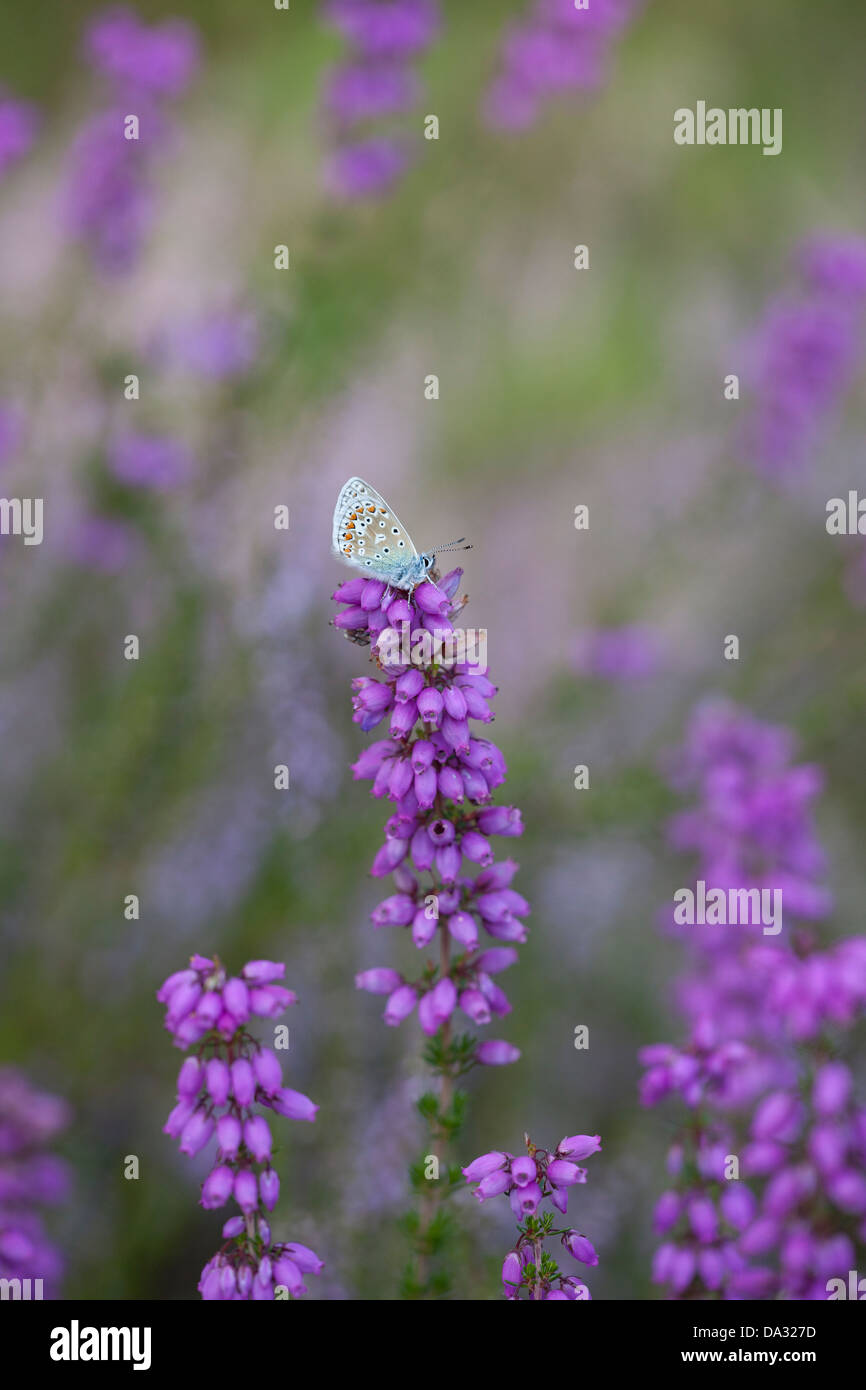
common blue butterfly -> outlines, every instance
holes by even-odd
[[[408,532],[390,506],[370,484],[357,477],[352,477],[344,485],[339,494],[333,517],[332,548],[341,560],[398,590],[411,591],[424,579],[435,563],[435,552],[418,552]],[[461,546],[462,538],[440,548],[445,550]]]

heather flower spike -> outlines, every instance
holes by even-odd
[[[47,1238],[40,1213],[42,1207],[58,1205],[67,1198],[70,1181],[66,1163],[48,1151],[48,1145],[70,1122],[67,1103],[52,1095],[35,1090],[21,1073],[11,1068],[0,1069],[0,1280],[21,1281],[17,1293],[4,1286],[3,1298],[57,1299],[64,1264],[59,1251]]]
[[[323,0],[323,17],[350,45],[349,59],[331,72],[323,100],[324,114],[332,129],[336,146],[327,176],[336,195],[347,200],[369,200],[386,196],[411,166],[415,152],[402,127],[402,121],[418,104],[423,87],[413,67],[438,35],[440,20],[438,0]]]
[[[137,261],[153,219],[155,168],[171,142],[171,125],[165,113],[166,103],[182,96],[195,76],[199,60],[198,31],[184,21],[171,19],[149,28],[130,9],[115,7],[99,13],[87,28],[84,43],[84,59],[101,80],[106,93],[98,109],[85,120],[75,137],[70,150],[63,204],[64,221],[71,237],[85,244],[96,267],[103,273],[115,275],[130,271]]]
[[[639,0],[594,0],[578,8],[574,0],[533,0],[526,14],[509,25],[502,44],[500,68],[485,97],[484,112],[488,124],[499,131],[516,132],[532,126],[549,104],[566,95],[594,94],[604,83],[614,47],[639,7]]]
[[[797,274],[791,285],[770,302],[755,330],[751,346],[754,407],[745,422],[740,443],[743,457],[765,476],[776,482],[795,476],[814,451],[823,431],[849,391],[866,356],[866,239],[828,234],[810,238],[796,250]]]
[[[675,1094],[689,1114],[669,1154],[670,1185],[657,1202],[653,1227],[662,1240],[653,1264],[653,1279],[677,1298],[825,1300],[831,1284],[864,1263],[866,1236],[866,1108],[853,1097],[852,1075],[841,1055],[846,1033],[863,1017],[866,1000],[866,938],[859,936],[821,946],[816,928],[832,906],[821,881],[825,860],[813,828],[812,807],[823,780],[817,768],[792,763],[793,743],[787,731],[763,723],[721,701],[699,706],[670,773],[677,789],[694,794],[696,802],[671,822],[673,846],[697,854],[699,879],[745,891],[778,889],[783,907],[781,932],[766,938],[760,924],[698,925],[689,930],[689,965],[677,992],[688,1030],[683,1045],[657,1044],[643,1049],[642,1103],[652,1106]]]
[[[572,1226],[557,1224],[568,1211],[569,1188],[586,1183],[587,1171],[572,1160],[576,1157],[588,1157],[601,1149],[600,1136],[579,1135],[564,1139],[555,1150],[541,1150],[525,1135],[526,1155],[517,1155],[498,1150],[480,1156],[461,1171],[480,1203],[495,1197],[507,1197],[518,1226],[518,1239],[505,1257],[501,1275],[504,1294],[507,1300],[587,1300],[592,1297],[578,1266],[596,1266],[599,1259],[590,1238]],[[564,1271],[544,1243],[557,1237],[570,1259]],[[552,1209],[544,1210],[545,1201]]]
[[[509,1014],[511,1005],[495,977],[518,959],[515,947],[526,940],[529,903],[511,885],[518,866],[511,858],[495,859],[496,838],[512,839],[523,833],[520,812],[491,802],[506,776],[505,760],[499,748],[472,728],[492,721],[490,701],[496,691],[483,664],[473,662],[453,624],[465,602],[457,597],[462,571],[458,568],[440,579],[432,566],[420,582],[412,570],[411,589],[359,574],[340,585],[333,597],[342,606],[333,623],[356,644],[369,648],[374,673],[354,680],[353,719],[367,733],[388,720],[388,734],[363,751],[353,767],[355,778],[372,780],[372,796],[392,803],[382,845],[372,860],[373,878],[392,877],[394,891],[383,897],[370,916],[377,931],[400,930],[422,957],[414,972],[380,965],[358,973],[357,987],[385,998],[385,1025],[398,1028],[414,1013],[427,1040],[425,1057],[439,1080],[438,1093],[422,1097],[419,1107],[431,1131],[427,1157],[439,1162],[460,1127],[465,1099],[456,1082],[473,1066],[505,1066],[519,1059],[519,1050],[504,1039],[477,1040],[474,1032]],[[417,1265],[407,1278],[406,1291],[414,1297],[429,1289],[430,1230],[436,1228],[439,1197],[459,1186],[459,1172],[431,1179],[426,1163],[412,1171],[421,1211],[416,1231]],[[344,516],[344,528],[361,526],[361,517]],[[378,512],[367,529],[375,539]]]
[[[224,1244],[203,1270],[198,1288],[204,1300],[266,1300],[294,1298],[306,1292],[303,1273],[319,1274],[323,1261],[305,1246],[271,1241],[270,1215],[279,1200],[280,1182],[271,1162],[272,1136],[262,1108],[292,1119],[313,1121],[317,1108],[305,1095],[284,1086],[280,1062],[275,1052],[254,1039],[245,1026],[253,1017],[276,1019],[297,997],[280,983],[286,967],[267,960],[249,961],[238,976],[229,977],[219,959],[193,956],[189,968],[170,975],[156,995],[166,1009],[165,1025],[180,1049],[195,1049],[181,1064],[177,1084],[177,1102],[163,1130],[179,1142],[180,1151],[191,1158],[217,1137],[216,1162],[202,1185],[200,1204],[206,1209],[218,1209],[233,1199],[242,1215],[229,1217],[223,1228]]]

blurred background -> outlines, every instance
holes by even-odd
[[[517,886],[532,901],[531,937],[505,982],[514,1010],[495,1032],[523,1049],[517,1066],[474,1073],[461,1158],[581,1131],[603,1135],[578,1212],[602,1259],[589,1281],[595,1298],[649,1299],[650,1219],[672,1118],[637,1106],[638,1046],[678,1035],[669,995],[678,949],[658,931],[659,909],[688,870],[666,847],[665,822],[677,803],[658,768],[700,697],[721,693],[799,732],[803,756],[827,769],[818,822],[830,858],[836,934],[860,928],[865,801],[862,541],[826,535],[825,503],[862,480],[864,320],[838,389],[823,400],[801,456],[761,458],[742,445],[759,402],[766,313],[801,286],[797,249],[813,235],[862,235],[865,9],[855,1],[766,0],[763,4],[676,0],[617,8],[583,68],[564,79],[529,44],[535,0],[443,0],[440,23],[400,69],[418,83],[365,124],[338,83],[352,46],[321,6],[296,0],[287,13],[234,0],[138,5],[141,23],[186,22],[168,73],[139,73],[135,90],[85,38],[105,7],[74,0],[52,9],[6,0],[0,25],[0,492],[44,499],[44,543],[0,537],[0,952],[0,1058],[70,1104],[71,1121],[55,1147],[73,1167],[73,1197],[48,1218],[71,1298],[191,1299],[223,1218],[196,1205],[207,1156],[188,1162],[162,1132],[179,1066],[154,990],[194,952],[217,953],[234,971],[252,957],[282,959],[301,1003],[289,1014],[288,1081],[322,1106],[314,1127],[278,1122],[283,1193],[274,1232],[312,1245],[328,1263],[310,1298],[393,1298],[403,1266],[406,1165],[421,1143],[418,1022],[386,1030],[379,1001],[352,988],[358,969],[411,962],[412,943],[374,932],[368,913],[383,894],[367,872],[388,811],[348,769],[368,740],[350,720],[350,679],[369,672],[368,655],[329,626],[341,570],[330,554],[331,513],[341,483],[359,473],[386,494],[422,549],[466,533],[466,624],[487,627],[498,742],[510,766],[504,799],[524,810]],[[675,146],[672,111],[698,102],[784,109],[784,153]],[[511,1226],[505,1202],[480,1207],[466,1194],[457,1298],[494,1298]],[[141,146],[120,156],[103,123],[116,111],[141,113]],[[740,661],[722,658],[726,634],[740,636]],[[290,766],[290,790],[273,790],[277,763]],[[575,765],[589,765],[590,790],[574,790]],[[122,1178],[128,1154],[142,1161],[137,1183]],[[140,920],[124,919],[126,895],[140,896]],[[427,114],[439,116],[439,140],[422,138]],[[140,660],[124,659],[126,635],[139,636]],[[740,400],[724,399],[729,373],[740,375]],[[589,1051],[573,1048],[578,1024],[590,1027]],[[279,504],[291,508],[289,531],[273,527]],[[575,245],[589,247],[589,269],[574,269]],[[275,246],[288,247],[289,269],[274,269]]]

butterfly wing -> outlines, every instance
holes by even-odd
[[[372,577],[386,580],[400,574],[418,561],[418,553],[408,533],[390,506],[370,484],[354,476],[345,483],[338,497],[333,519],[332,544],[334,550],[344,562],[368,572]]]

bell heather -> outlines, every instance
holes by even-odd
[[[88,26],[82,46],[87,63],[121,93],[162,97],[176,97],[182,95],[195,75],[200,59],[198,34],[186,20],[170,19],[150,27],[142,23],[132,9],[119,6],[102,11]]]
[[[127,431],[114,437],[109,443],[107,457],[108,469],[121,482],[130,487],[139,487],[162,491],[172,490],[188,481],[193,471],[193,461],[189,451],[181,441],[170,435],[144,433],[139,431]]]
[[[245,1028],[251,1017],[277,1019],[297,997],[280,984],[286,966],[263,959],[247,963],[239,976],[229,977],[219,960],[192,956],[189,968],[169,976],[156,995],[166,1007],[165,1025],[179,1049],[194,1049],[179,1071],[177,1102],[163,1130],[178,1140],[181,1152],[193,1158],[217,1135],[216,1163],[202,1185],[200,1204],[207,1209],[222,1207],[232,1197],[242,1214],[229,1218],[223,1227],[224,1245],[203,1270],[198,1288],[204,1300],[266,1300],[305,1293],[304,1272],[319,1273],[323,1262],[303,1245],[271,1241],[270,1216],[279,1198],[279,1179],[271,1163],[271,1132],[259,1106],[286,1118],[313,1121],[318,1107],[301,1093],[284,1086],[280,1063],[275,1052],[259,1043]]]
[[[754,333],[751,349],[755,404],[742,433],[741,450],[747,461],[768,478],[781,479],[799,471],[832,414],[842,401],[863,364],[866,297],[866,239],[825,235],[810,238],[797,250],[798,279],[794,286],[772,300]]]
[[[502,1282],[507,1299],[567,1301],[592,1298],[583,1278],[562,1271],[543,1245],[547,1239],[558,1236],[563,1249],[578,1263],[588,1266],[598,1265],[598,1257],[590,1239],[573,1227],[556,1227],[557,1215],[567,1213],[569,1188],[586,1183],[587,1171],[578,1162],[601,1150],[600,1135],[581,1135],[565,1137],[553,1151],[540,1149],[525,1135],[526,1156],[516,1156],[505,1151],[493,1151],[480,1156],[461,1171],[467,1182],[474,1185],[474,1194],[480,1202],[499,1196],[507,1196],[518,1227],[518,1238],[502,1264]],[[549,1201],[554,1211],[542,1211],[543,1202]]]
[[[455,1083],[473,1064],[504,1066],[518,1059],[519,1050],[504,1040],[478,1040],[453,1033],[459,1013],[480,1029],[512,1008],[495,978],[517,960],[516,945],[526,941],[529,904],[511,885],[517,866],[511,858],[495,861],[493,838],[513,838],[523,833],[520,813],[513,807],[492,805],[492,794],[504,782],[507,765],[499,748],[471,731],[471,723],[488,724],[493,718],[489,702],[496,690],[482,667],[450,661],[444,644],[463,605],[456,597],[462,573],[458,568],[436,583],[426,580],[409,593],[388,590],[383,582],[361,576],[340,585],[333,597],[344,606],[333,622],[356,643],[370,648],[376,674],[354,680],[354,720],[367,733],[388,720],[388,736],[367,748],[354,766],[355,779],[372,779],[372,794],[393,804],[371,871],[375,878],[393,877],[394,889],[371,913],[375,928],[401,927],[424,957],[422,968],[408,976],[392,967],[369,968],[356,976],[357,987],[385,997],[384,1023],[394,1028],[415,1012],[428,1042],[425,1057],[439,1078],[439,1094],[422,1097],[419,1107],[430,1128],[432,1156],[439,1160],[461,1124],[464,1100]],[[416,1292],[426,1288],[430,1229],[437,1229],[440,1182],[428,1179],[421,1164],[412,1175],[421,1200],[418,1270],[408,1283]],[[451,1173],[449,1191],[459,1184],[459,1174]]]
[[[575,644],[573,660],[575,668],[581,675],[603,681],[621,683],[641,680],[654,675],[660,664],[661,649],[659,639],[655,631],[647,625],[633,624],[619,627],[590,629],[580,634]]]
[[[247,375],[259,356],[260,332],[257,317],[250,309],[230,306],[214,309],[200,315],[178,319],[169,323],[155,334],[150,349],[153,359],[163,368],[182,374],[217,381],[223,381]]]
[[[574,0],[535,0],[525,17],[510,25],[502,46],[500,70],[485,97],[484,109],[488,125],[505,131],[523,130],[535,122],[546,105],[565,94],[594,91],[603,84],[613,46],[638,9],[639,0],[594,0],[578,9]]]
[[[69,1115],[65,1102],[55,1096],[35,1090],[17,1069],[0,1069],[0,1280],[42,1280],[41,1293],[31,1285],[30,1298],[58,1298],[63,1263],[59,1252],[46,1236],[38,1208],[62,1202],[68,1194],[69,1178],[67,1165],[45,1148],[68,1123]]]
[[[866,1109],[855,1102],[851,1075],[840,1055],[845,1033],[862,1015],[866,1001],[866,937],[855,937],[822,947],[814,925],[831,910],[828,896],[819,881],[824,862],[811,820],[811,805],[822,784],[816,768],[792,764],[793,744],[787,731],[768,726],[726,703],[699,707],[672,773],[678,788],[698,793],[697,804],[673,820],[674,847],[698,851],[701,877],[712,886],[779,887],[784,907],[783,932],[769,941],[749,926],[696,926],[690,933],[690,967],[678,991],[690,1033],[682,1048],[662,1044],[643,1049],[642,1102],[650,1106],[675,1093],[688,1109],[689,1119],[670,1151],[668,1166],[673,1182],[656,1207],[655,1230],[666,1238],[655,1257],[653,1277],[676,1297],[826,1299],[829,1279],[846,1277],[866,1236]]]
[[[100,109],[87,119],[75,137],[70,153],[64,200],[64,215],[69,234],[87,246],[94,264],[101,271],[114,274],[130,270],[136,262],[152,219],[152,170],[158,154],[166,149],[172,132],[162,104],[183,94],[196,72],[199,58],[197,32],[184,21],[170,20],[148,29],[130,9],[114,8],[99,15],[87,28],[84,44],[85,61],[101,76],[107,95]],[[138,138],[127,138],[126,121],[131,114],[139,119]]]
[[[347,199],[373,198],[387,194],[411,164],[411,147],[404,137],[381,131],[376,123],[406,114],[417,106],[423,86],[412,66],[438,35],[440,19],[438,0],[324,0],[323,17],[343,35],[353,50],[349,60],[332,71],[322,103],[338,143],[328,175],[336,193]]]
[[[340,586],[333,597],[345,606],[333,622],[357,643],[370,646],[377,675],[354,680],[353,719],[367,733],[389,719],[389,736],[371,745],[353,766],[354,778],[373,780],[372,795],[392,801],[395,809],[385,824],[385,838],[370,867],[374,878],[393,877],[396,891],[381,901],[370,915],[375,926],[408,928],[417,950],[434,952],[411,981],[391,967],[361,972],[356,982],[359,988],[386,996],[385,1023],[395,1027],[417,1009],[422,1031],[431,1039],[450,1030],[451,1017],[459,1011],[479,1027],[510,1012],[508,1000],[493,978],[518,960],[514,945],[526,941],[528,902],[510,886],[518,865],[510,858],[495,862],[493,837],[512,838],[522,834],[521,816],[516,808],[491,805],[492,792],[505,781],[504,755],[492,742],[471,732],[470,722],[491,722],[490,699],[496,691],[485,672],[468,664],[448,664],[441,654],[406,665],[388,663],[396,625],[408,623],[406,648],[420,650],[424,636],[452,633],[452,619],[463,605],[454,599],[462,572],[455,569],[437,585],[425,580],[410,598],[373,579],[353,578]],[[499,1042],[467,1050],[467,1060],[495,1066],[516,1059],[516,1051]]]

